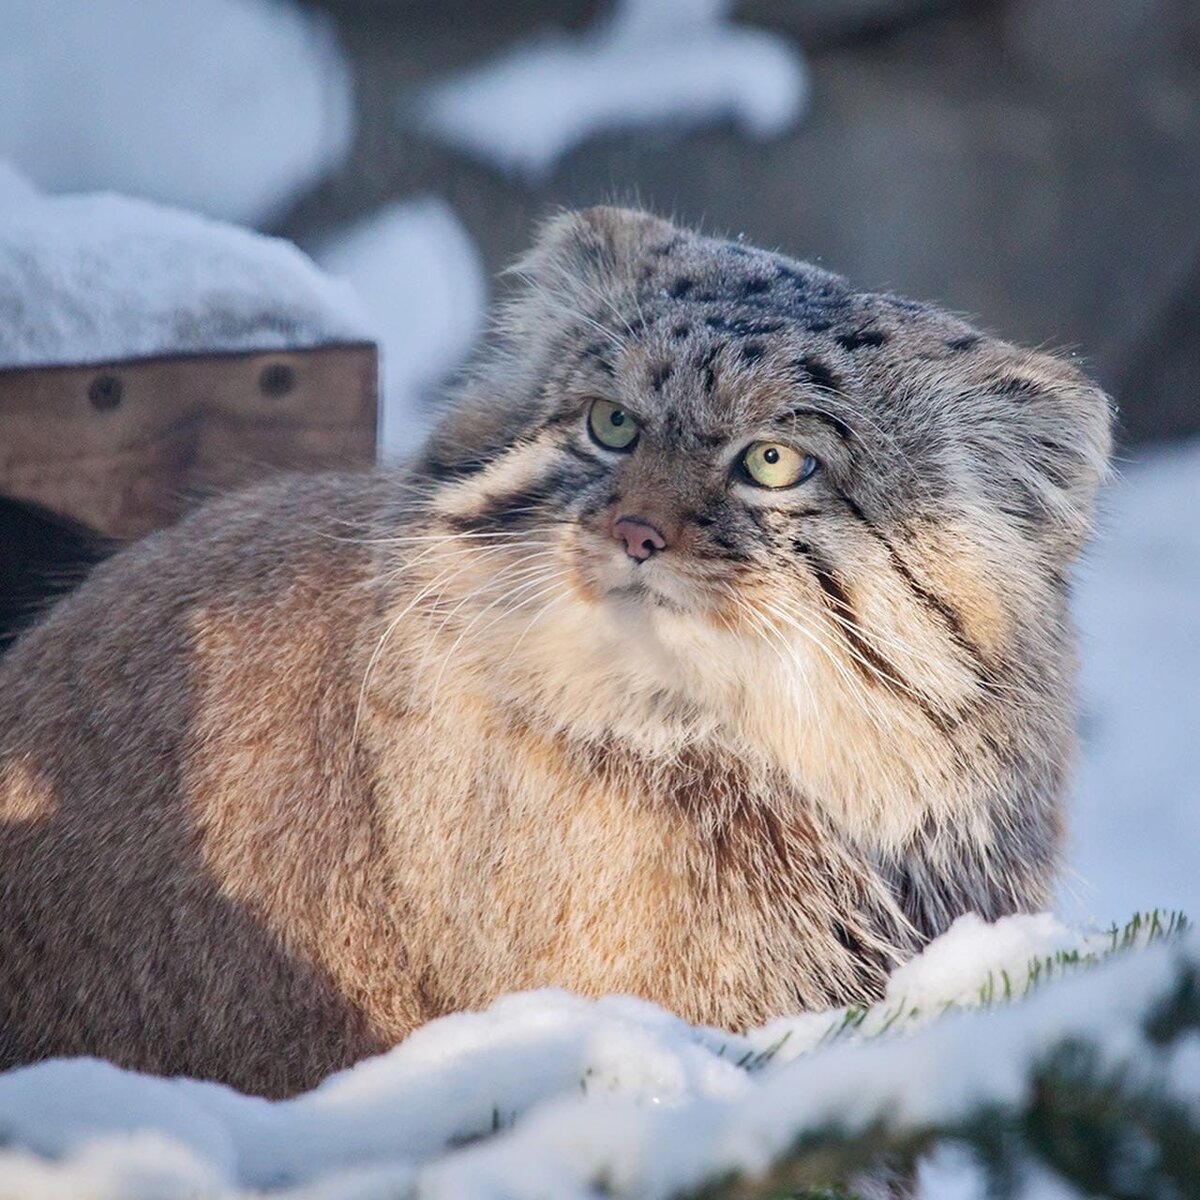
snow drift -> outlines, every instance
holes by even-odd
[[[326,276],[292,243],[146,201],[106,194],[42,197],[7,170],[0,178],[0,367],[70,364],[179,353],[297,348],[370,338],[373,325],[351,288]]]
[[[1200,942],[1150,937],[1164,930],[1144,923],[1124,936],[1076,933],[1045,915],[1007,918],[991,926],[966,917],[893,978],[886,999],[868,1014],[845,1010],[786,1019],[742,1036],[690,1026],[649,1003],[619,996],[590,1001],[552,990],[504,997],[484,1012],[452,1015],[421,1028],[393,1051],[332,1077],[310,1094],[273,1104],[208,1083],[143,1077],[94,1060],[53,1061],[0,1075],[0,1188],[35,1196],[228,1196],[255,1189],[313,1197],[594,1197],[600,1190],[619,1196],[668,1197],[729,1175],[764,1172],[807,1132],[935,1126],[990,1106],[1020,1103],[1039,1059],[1065,1039],[1090,1039],[1109,1063],[1154,1071],[1171,1093],[1200,1099],[1200,1058],[1187,1040],[1170,1049],[1150,1044],[1143,1026],[1145,1015],[1171,987],[1182,962],[1196,960]]]

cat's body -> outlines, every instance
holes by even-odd
[[[396,1041],[422,1020],[511,990],[546,985],[649,996],[693,1020],[729,1026],[877,994],[888,968],[967,909],[992,917],[1044,903],[1058,852],[1061,798],[1072,749],[1073,652],[1065,599],[1066,567],[1089,530],[1091,498],[1108,450],[1105,399],[1065,365],[992,341],[921,305],[849,292],[839,280],[773,255],[701,239],[643,215],[598,210],[553,222],[526,266],[531,278],[491,356],[413,468],[374,476],[282,481],[217,503],[116,557],[0,661],[0,1066],[63,1053],[97,1053],[143,1069],[205,1076],[280,1095]],[[798,463],[786,487],[748,476],[750,446],[763,479]]]

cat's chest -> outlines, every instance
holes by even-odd
[[[616,747],[533,737],[528,729],[482,720],[433,775],[408,777],[408,820],[395,842],[397,869],[416,915],[416,954],[456,973],[443,951],[447,938],[456,945],[455,962],[473,964],[453,985],[480,1004],[502,991],[560,985],[585,994],[628,992],[649,996],[694,1019],[733,1024],[823,1001],[854,973],[845,962],[843,927],[863,925],[855,890],[844,852],[828,845],[800,799],[744,762],[706,747],[689,747],[662,761],[638,761]]]

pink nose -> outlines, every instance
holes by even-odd
[[[658,552],[667,548],[667,543],[661,532],[654,526],[636,517],[622,517],[612,525],[612,536],[623,544],[627,555],[638,561],[645,561]]]

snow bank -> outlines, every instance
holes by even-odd
[[[579,36],[552,35],[504,54],[489,64],[441,82],[427,92],[420,107],[423,127],[447,142],[493,163],[509,173],[545,177],[557,159],[575,144],[597,133],[665,121],[695,123],[732,118],[751,136],[764,137],[781,132],[797,119],[806,101],[807,78],[798,53],[777,36],[727,24],[728,0],[623,0],[606,23]]]
[[[284,0],[6,0],[0,23],[0,158],[9,158],[41,188],[54,191],[119,190],[241,222],[263,224],[344,157],[352,137],[351,78],[326,28]]]
[[[371,323],[350,286],[329,279],[293,244],[152,203],[110,195],[40,197],[0,163],[0,367],[77,363],[171,353],[276,349],[369,339]]]
[[[37,191],[28,181],[6,162],[0,159],[0,211],[13,208],[20,204],[26,204],[37,200]]]
[[[760,1170],[790,1147],[797,1134],[836,1119],[858,1128],[876,1119],[917,1123],[952,1118],[985,1101],[1009,1101],[1023,1093],[1032,1061],[1063,1036],[1094,1037],[1112,1062],[1146,1061],[1139,1016],[1167,988],[1177,950],[1160,944],[1042,989],[1020,1005],[952,1014],[925,1027],[906,1016],[866,1034],[862,1025],[789,1054],[778,1043],[782,1022],[744,1037],[690,1026],[648,1003],[614,996],[595,1002],[552,991],[505,997],[484,1012],[453,1015],[424,1027],[394,1050],[333,1077],[308,1095],[275,1104],[202,1082],[146,1078],[93,1060],[54,1061],[0,1075],[0,1179],[23,1195],[76,1197],[226,1195],[253,1188],[312,1197],[591,1197],[601,1179],[614,1195],[667,1196],[732,1170]],[[1020,979],[1030,960],[1066,950],[1090,952],[1097,942],[1043,916],[1006,919],[992,927],[962,921],[894,980],[893,991],[937,1014],[963,1000],[975,1005],[986,978],[1002,971]],[[801,1018],[796,1027],[816,1021],[846,1030],[845,1013]]]
[[[1144,454],[1104,496],[1100,536],[1082,569],[1075,600],[1082,635],[1084,751],[1070,816],[1074,878],[1067,878],[1060,908],[1070,920],[1111,920],[1137,908],[1159,905],[1200,915],[1200,876],[1195,849],[1200,843],[1200,572],[1200,522],[1195,518],[1200,489],[1200,442]]]
[[[383,393],[380,455],[395,456],[414,449],[426,432],[432,413],[422,402],[425,393],[460,365],[482,326],[487,296],[485,274],[475,245],[448,205],[432,196],[392,205],[335,235],[316,250],[315,257],[322,267],[351,285],[370,315],[372,330],[381,350]]]

